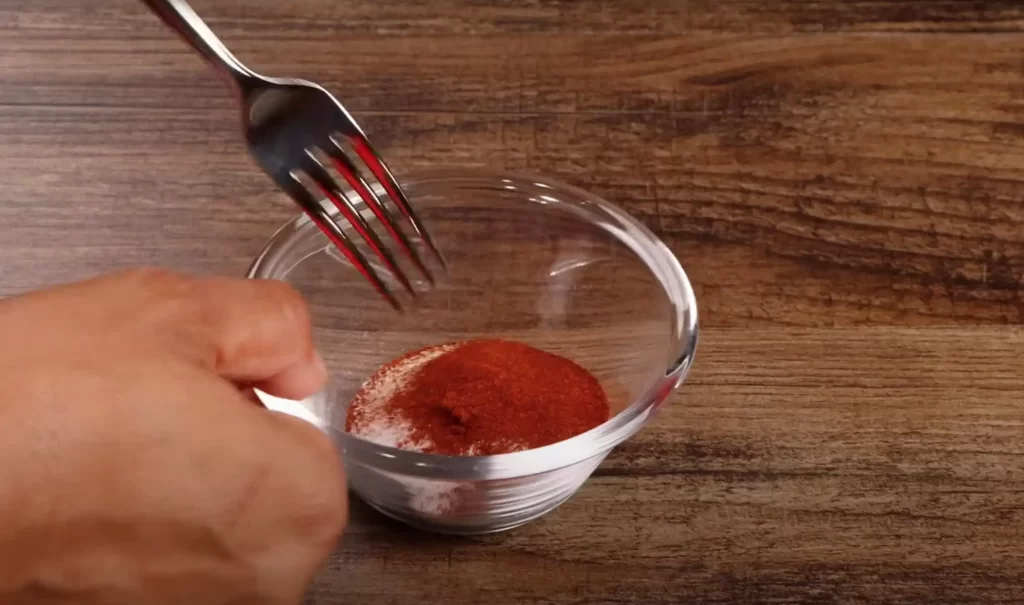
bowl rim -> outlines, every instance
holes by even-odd
[[[518,478],[556,470],[602,455],[637,432],[657,412],[668,397],[682,382],[693,363],[699,338],[698,314],[695,293],[680,262],[664,243],[642,223],[608,200],[552,177],[530,173],[448,168],[413,172],[401,180],[404,188],[413,190],[420,185],[440,182],[470,184],[491,188],[500,183],[502,188],[530,187],[541,191],[555,201],[587,214],[592,222],[609,223],[614,230],[604,227],[624,245],[631,249],[660,282],[673,308],[674,352],[662,375],[656,377],[644,392],[617,414],[595,428],[558,443],[519,452],[486,456],[450,456],[401,450],[368,441],[289,410],[296,409],[274,405],[275,398],[257,390],[257,395],[269,409],[296,415],[315,424],[333,439],[348,464],[357,464],[406,476],[450,481]],[[275,232],[249,267],[247,277],[253,279],[285,279],[288,273],[307,257],[299,258],[278,275],[268,271],[312,221],[304,214],[299,214]],[[574,196],[577,200],[556,198],[559,193]],[[326,202],[323,207],[335,213],[334,206]],[[349,198],[358,201],[358,194]]]

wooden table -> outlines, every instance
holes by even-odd
[[[1019,1],[957,2],[946,0],[491,0],[194,0],[243,59],[270,73],[311,77],[339,93],[400,171],[444,164],[551,172],[617,202],[654,227],[679,256],[695,284],[702,314],[703,340],[691,378],[655,425],[618,450],[575,498],[553,515],[511,533],[473,539],[445,539],[406,530],[355,504],[350,530],[309,596],[313,604],[844,603],[1004,603],[1024,601],[1024,162],[1024,8]],[[241,274],[266,237],[294,210],[244,155],[230,93],[132,0],[0,0],[0,294],[11,294],[120,267],[150,263],[194,271]]]

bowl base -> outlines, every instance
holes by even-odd
[[[491,521],[479,524],[456,524],[436,522],[420,517],[413,517],[396,513],[372,502],[354,492],[364,502],[381,514],[391,519],[418,530],[431,533],[456,536],[469,536],[501,533],[515,529],[538,519],[553,511],[570,499],[575,491],[545,507],[543,510],[506,523]]]

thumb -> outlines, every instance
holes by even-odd
[[[256,546],[253,561],[256,568],[264,571],[267,584],[259,587],[258,593],[269,597],[274,605],[296,605],[300,603],[309,584],[337,544],[348,520],[348,498],[344,469],[338,452],[326,434],[307,422],[288,415],[247,406],[244,413],[250,416],[253,426],[246,426],[254,443],[263,443],[272,449],[272,467],[265,475],[275,478],[273,489],[265,489],[257,496],[261,501],[257,506],[271,516],[270,520],[265,518],[260,523],[270,522],[278,528],[277,535],[286,536],[285,540]]]

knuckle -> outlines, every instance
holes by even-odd
[[[186,287],[192,280],[183,274],[168,269],[156,267],[143,267],[126,270],[121,274],[121,278],[138,285],[150,292],[162,293],[180,290]]]
[[[347,491],[343,489],[333,489],[329,491],[333,497],[325,499],[325,505],[317,515],[317,520],[313,525],[313,540],[328,549],[332,549],[343,533],[348,521],[348,510]],[[340,478],[336,478],[335,483],[341,485]]]
[[[126,271],[123,276],[135,288],[138,306],[138,319],[157,336],[164,336],[153,340],[161,346],[166,346],[168,337],[174,343],[175,351],[184,350],[190,356],[205,360],[215,354],[196,344],[206,342],[205,334],[209,329],[211,307],[202,291],[201,282],[189,276],[166,269],[145,267]]]
[[[286,282],[278,281],[267,281],[264,286],[273,292],[282,314],[290,323],[297,324],[305,324],[309,323],[310,317],[309,310],[305,300],[301,294],[292,286]]]
[[[305,299],[296,289],[289,284],[279,281],[267,281],[260,285],[270,303],[266,310],[274,314],[274,319],[283,327],[287,327],[288,333],[297,337],[289,340],[290,344],[299,347],[306,347],[310,341],[312,332],[312,316]]]
[[[162,328],[181,316],[183,311],[189,309],[195,280],[183,274],[167,269],[155,267],[142,267],[124,270],[112,276],[126,300],[133,304],[133,310],[138,319],[144,323]]]
[[[232,451],[239,452],[239,481],[233,482],[231,496],[225,501],[221,511],[223,522],[230,528],[245,527],[257,536],[273,536],[273,543],[280,548],[297,546],[303,559],[319,561],[335,547],[348,521],[347,491],[339,457],[326,434],[304,421],[288,415],[249,408],[249,418],[261,418],[253,428],[263,436],[259,447],[238,442]]]
[[[305,452],[306,468],[312,472],[306,479],[307,484],[306,489],[299,490],[305,493],[303,523],[304,530],[309,540],[326,548],[332,547],[345,528],[348,518],[348,496],[344,471],[340,455],[327,435],[304,421],[292,418],[288,421],[296,426]]]
[[[340,457],[328,438],[322,434],[321,443],[316,455],[320,468],[324,469],[324,480],[320,486],[320,493],[319,502],[313,508],[315,522],[311,528],[319,541],[334,542],[343,530],[347,522],[347,490],[345,486],[344,468],[340,461]]]

